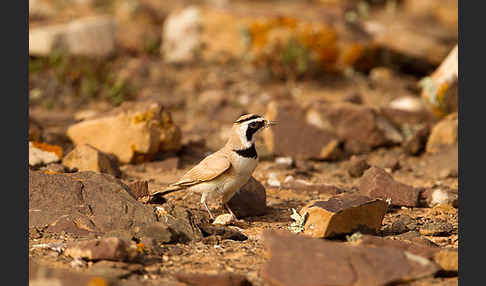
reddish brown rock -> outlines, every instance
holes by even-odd
[[[383,218],[386,212],[388,205],[384,200],[374,199],[368,197],[352,194],[342,194],[344,195],[335,196],[325,201],[317,201],[307,204],[300,212],[301,217],[307,212],[303,233],[309,236],[317,238],[324,238],[343,235],[358,231],[364,233],[376,233],[381,227]]]
[[[263,131],[263,136],[265,144],[268,150],[275,155],[282,156],[290,156],[294,158],[312,158],[329,159],[333,157],[337,150],[339,141],[336,135],[330,132],[322,130],[306,122],[304,111],[294,102],[283,100],[281,101],[274,101],[269,104],[265,116],[267,120],[277,121],[278,125],[273,126]]]
[[[359,182],[359,189],[361,194],[369,196],[373,198],[379,198],[384,200],[391,199],[391,205],[413,207],[417,206],[419,202],[420,190],[408,185],[395,181],[391,175],[381,168],[373,166],[364,173]]]
[[[412,156],[417,155],[418,155],[424,151],[430,132],[430,127],[426,125],[416,130],[410,132],[414,132],[408,136],[406,140],[402,143],[402,147],[405,153]]]
[[[79,171],[93,171],[97,172],[110,174],[116,177],[120,177],[121,174],[116,157],[106,154],[100,151],[94,147],[88,144],[83,144],[77,146],[69,153],[64,157],[62,162],[66,166],[71,169],[76,169]]]
[[[69,244],[64,251],[64,254],[73,258],[80,258],[90,260],[104,260],[123,261],[133,259],[137,254],[137,250],[130,247],[129,243],[121,239],[114,237],[84,241],[74,242]]]
[[[245,276],[237,274],[227,272],[225,273],[216,274],[212,275],[208,274],[190,273],[177,273],[175,276],[179,281],[191,286],[206,286],[210,285],[219,286],[250,286],[252,285]]]
[[[434,114],[430,111],[426,109],[412,110],[402,109],[395,107],[387,106],[379,109],[380,114],[383,116],[393,124],[403,129],[404,127],[409,126],[431,125],[437,121],[437,119]]]
[[[383,247],[387,247],[399,249],[428,259],[432,259],[436,254],[440,252],[440,247],[427,246],[407,241],[399,240],[395,240],[369,235],[363,235],[363,237],[358,240],[358,244],[364,246]]]
[[[84,229],[92,228],[103,233],[124,230],[134,235],[138,229],[156,221],[153,208],[136,201],[127,186],[111,175],[92,172],[80,172],[68,174],[46,174],[40,171],[29,171],[29,227],[42,227],[58,221],[61,217],[68,216],[73,221],[81,217],[77,224],[78,228],[84,225]],[[89,226],[88,221],[96,227]]]
[[[258,181],[252,177],[251,177],[247,183],[229,200],[228,205],[238,218],[250,216],[259,216],[264,214],[267,212],[266,197],[266,191],[264,186]]]
[[[311,108],[310,112],[319,116],[318,122],[322,130],[330,132],[337,135],[340,140],[344,142],[345,150],[353,154],[366,152],[376,147],[392,144],[400,143],[403,139],[400,133],[386,118],[382,116],[374,109],[370,107],[348,103],[336,103],[332,104],[317,104]]]
[[[265,281],[270,285],[300,286],[321,285],[331,285],[370,286],[389,285],[395,282],[402,282],[430,276],[437,272],[438,268],[436,264],[423,257],[415,255],[399,249],[388,247],[371,247],[347,245],[342,243],[304,237],[281,232],[268,232],[264,233],[264,244],[270,255],[270,260],[264,265],[262,275]]]
[[[371,167],[370,166],[367,161],[366,158],[354,156],[350,159],[351,166],[348,169],[348,174],[352,177],[357,178],[355,177],[360,177],[363,175],[364,171]]]

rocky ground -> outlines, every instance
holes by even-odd
[[[30,2],[29,251],[31,285],[458,285],[458,180],[457,107],[452,100],[441,100],[441,108],[426,103],[420,80],[433,72],[457,43],[457,1],[340,1],[185,1],[169,4],[164,1],[35,1]],[[234,119],[250,111],[280,123],[258,135],[257,146],[260,161],[250,182],[229,202],[240,220],[217,225],[210,220],[197,195],[177,191],[159,198],[152,195],[177,179],[207,155],[224,145]],[[217,200],[208,203],[215,216],[227,213]],[[448,96],[454,87],[444,86]]]

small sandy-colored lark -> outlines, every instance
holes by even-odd
[[[224,147],[208,156],[187,172],[176,182],[170,185],[165,189],[155,193],[154,196],[165,194],[175,191],[186,190],[201,194],[201,202],[204,206],[213,220],[214,218],[206,203],[206,199],[221,198],[224,205],[231,215],[236,219],[236,217],[229,207],[227,203],[242,186],[247,183],[258,163],[258,156],[255,147],[255,134],[261,130],[277,123],[269,121],[258,115],[254,114],[247,114],[238,118],[233,124],[230,137]]]

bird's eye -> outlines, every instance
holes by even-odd
[[[253,129],[258,127],[258,124],[255,122],[251,122],[249,125],[249,127]]]

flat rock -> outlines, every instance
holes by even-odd
[[[70,243],[62,253],[75,259],[100,260],[125,261],[133,259],[137,254],[136,248],[130,248],[130,243],[119,238],[113,237],[75,242]]]
[[[325,238],[344,235],[358,231],[362,233],[376,233],[381,228],[382,222],[388,206],[384,200],[378,199],[374,199],[364,196],[352,194],[343,194],[331,198],[325,201],[318,201],[312,202],[303,207],[299,213],[302,217],[307,212],[307,217],[304,226],[303,234],[317,238]]]
[[[32,28],[29,32],[29,55],[46,56],[57,50],[61,50],[70,54],[84,56],[90,56],[97,57],[110,55],[115,50],[115,34],[116,24],[112,18],[105,16],[94,16],[75,20],[66,24],[61,24]]]
[[[246,277],[235,273],[226,272],[226,273],[213,274],[187,273],[178,273],[175,275],[178,281],[185,283],[192,286],[204,286],[208,285],[221,286],[250,286],[252,285]]]
[[[270,260],[264,264],[262,273],[263,279],[271,285],[307,286],[314,285],[352,285],[369,286],[389,285],[395,282],[402,282],[434,275],[438,269],[436,264],[427,259],[396,248],[386,247],[371,247],[350,245],[280,232],[273,232],[267,231],[263,233],[265,247],[270,255]]]
[[[77,146],[69,153],[63,158],[63,164],[71,169],[75,168],[79,171],[91,171],[110,174],[116,177],[120,177],[122,175],[115,157],[111,156],[100,151],[94,147],[88,144],[82,144]]]
[[[158,102],[124,102],[121,106],[97,118],[83,121],[70,126],[67,131],[67,134],[76,145],[89,144],[103,152],[114,154],[123,163],[127,163],[147,160],[154,156],[157,152],[176,150],[180,148],[181,135],[180,130],[173,122],[170,114]]]
[[[449,115],[445,118],[436,124],[432,129],[426,145],[426,151],[430,153],[436,153],[440,151],[445,147],[457,144],[458,140],[458,113],[454,113]]]
[[[330,132],[337,135],[340,141],[344,142],[344,146],[345,150],[352,154],[368,152],[374,148],[387,145],[401,143],[403,140],[401,133],[383,116],[378,113],[379,112],[371,107],[349,103],[315,103],[308,112],[315,115],[318,119],[314,125],[318,126],[324,131]]]
[[[35,166],[46,165],[50,163],[59,162],[62,158],[62,151],[61,147],[40,142],[30,141],[29,144],[29,166]]]
[[[114,232],[124,230],[135,235],[138,229],[156,221],[153,208],[138,202],[130,192],[128,187],[112,176],[107,174],[96,173],[91,171],[68,174],[48,174],[38,171],[30,171],[29,176],[29,227],[41,227],[55,223],[62,217],[68,217],[79,228],[92,232],[101,233]]]
[[[384,200],[391,199],[391,204],[397,206],[416,207],[419,203],[420,190],[408,185],[395,181],[391,175],[381,168],[373,166],[365,172],[359,181],[359,190],[361,194],[375,198],[379,198]]]
[[[263,215],[267,212],[266,197],[266,191],[264,186],[252,176],[247,183],[229,200],[228,204],[230,208],[238,218],[241,218],[251,216],[259,216]]]
[[[282,100],[280,101],[272,101],[268,105],[265,119],[279,122],[279,124],[266,129],[262,132],[265,144],[268,150],[275,155],[282,156],[290,156],[294,158],[300,158],[304,159],[309,158],[328,159],[332,158],[338,147],[339,141],[336,135],[330,132],[321,130],[308,123],[305,118],[305,113],[295,102]]]

